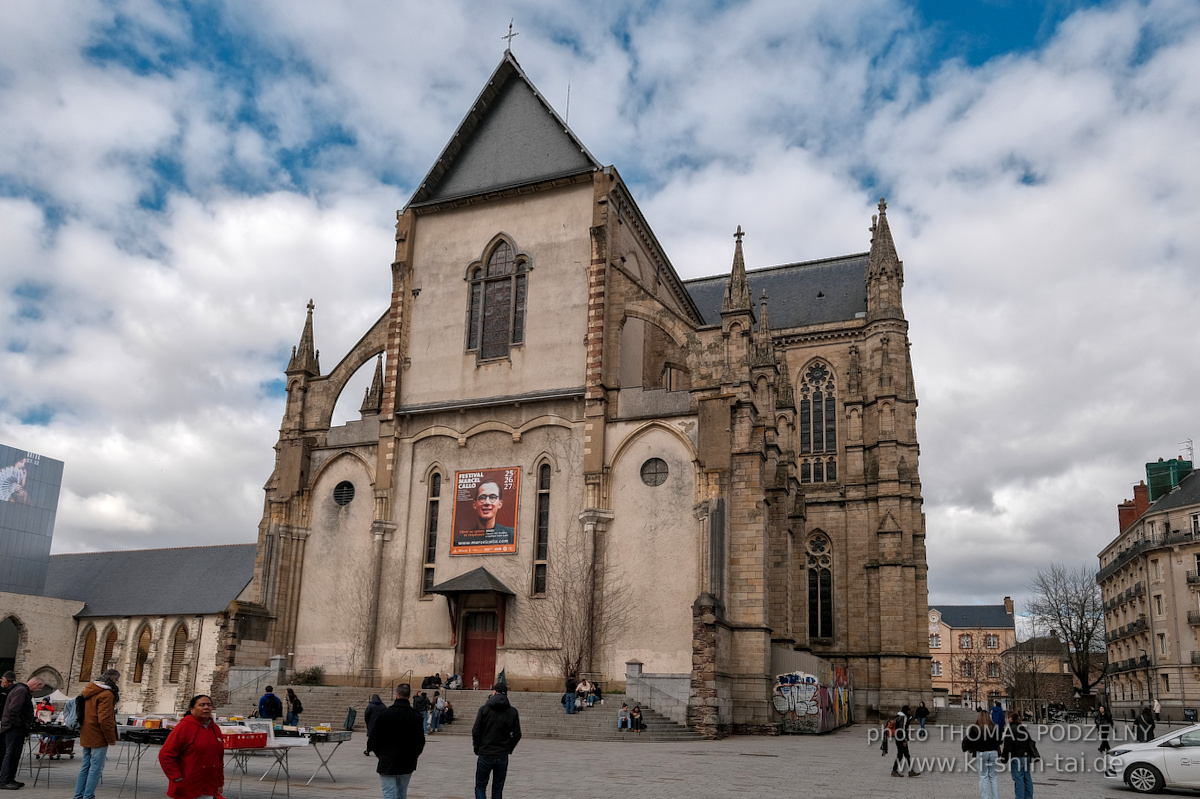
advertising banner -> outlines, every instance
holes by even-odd
[[[0,591],[38,594],[44,587],[63,472],[63,462],[5,445],[0,445]]]
[[[515,553],[520,473],[519,466],[455,472],[455,498],[451,555]]]

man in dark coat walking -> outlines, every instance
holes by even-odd
[[[475,786],[475,799],[487,799],[486,790],[490,774],[492,778],[492,799],[503,799],[503,790],[507,775],[509,756],[520,740],[521,734],[518,711],[510,705],[507,696],[508,687],[502,672],[489,698],[479,710],[472,732],[474,754],[478,755]]]
[[[3,676],[3,682],[9,690],[0,719],[0,741],[3,745],[3,761],[0,765],[0,789],[9,790],[17,790],[25,784],[15,780],[25,739],[29,735],[34,719],[34,707],[31,695],[43,687],[44,683],[40,678],[32,678],[26,683],[17,682],[15,673],[8,671]]]
[[[406,799],[407,789],[419,757],[425,745],[424,726],[421,716],[409,704],[411,689],[407,683],[396,686],[394,704],[382,712],[375,721],[373,729],[368,735],[367,748],[378,757],[377,772],[380,777],[383,799]]]

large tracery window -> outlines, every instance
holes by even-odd
[[[837,482],[836,452],[837,448],[835,383],[832,370],[824,363],[819,362],[811,365],[800,381],[799,424],[800,454],[804,456],[800,465],[800,482]]]
[[[528,260],[516,255],[511,244],[501,239],[492,250],[484,264],[473,267],[467,276],[470,284],[466,350],[477,352],[480,361],[508,357],[511,345],[523,344],[525,324]]]
[[[828,538],[821,533],[810,538],[807,547],[809,638],[829,639],[833,637],[832,555],[831,545]]]

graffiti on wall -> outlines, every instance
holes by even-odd
[[[773,696],[773,704],[784,733],[824,733],[852,723],[852,710],[853,689],[849,674],[844,668],[822,662],[819,675],[799,670],[777,676]]]

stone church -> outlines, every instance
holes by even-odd
[[[286,372],[287,399],[259,532],[254,580],[243,595],[239,663],[255,654],[286,653],[295,669],[319,666],[336,679],[368,685],[456,672],[486,688],[502,669],[513,689],[560,690],[566,669],[596,674],[618,691],[631,664],[682,689],[688,723],[713,734],[764,729],[773,722],[772,689],[789,653],[812,653],[852,675],[855,714],[930,698],[925,537],[916,430],[916,399],[902,299],[903,272],[881,200],[867,253],[747,270],[740,227],[732,239],[728,275],[681,280],[617,170],[594,159],[508,52],[397,220],[390,300],[379,319],[330,372],[319,365],[313,304]],[[351,375],[374,364],[375,374],[357,420],[331,427],[333,408]]]

